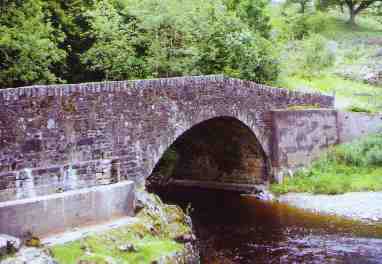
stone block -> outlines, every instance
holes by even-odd
[[[130,181],[124,181],[113,185],[101,186],[86,189],[70,191],[63,193],[21,200],[0,203],[0,233],[22,237],[28,232],[38,236],[43,236],[52,233],[61,232],[71,228],[92,223],[102,222],[110,220],[116,217],[133,215],[135,206],[135,190],[134,183]]]

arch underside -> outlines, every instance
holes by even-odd
[[[148,184],[158,184],[162,185],[177,182],[212,183],[248,185],[257,185],[266,183],[269,177],[268,160],[264,151],[259,141],[250,128],[236,118],[230,117],[216,117],[200,123],[191,128],[178,137],[175,141],[165,152],[155,167],[152,174],[148,179]]]

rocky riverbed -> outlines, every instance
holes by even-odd
[[[354,193],[349,193],[338,195],[317,195],[306,193],[291,193],[279,196],[277,201],[296,207],[308,210],[317,213],[335,215],[344,217],[355,220],[358,220],[366,222],[382,222],[382,192],[358,192]]]

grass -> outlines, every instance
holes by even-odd
[[[99,234],[94,234],[86,237],[80,240],[61,245],[53,246],[51,250],[53,256],[60,264],[76,264],[82,261],[88,261],[95,264],[118,263],[125,263],[146,264],[153,263],[163,257],[171,255],[175,253],[183,251],[184,246],[174,241],[174,238],[180,235],[192,233],[190,227],[186,224],[185,215],[179,207],[167,205],[163,204],[157,197],[151,196],[151,200],[155,206],[155,211],[148,208],[143,209],[137,216],[138,220],[133,224],[115,229]],[[133,245],[136,250],[133,252],[122,251],[118,248],[128,244]]]
[[[382,191],[382,134],[380,135],[374,135],[355,142],[337,146],[330,150],[321,158],[314,163],[311,168],[298,171],[294,177],[286,179],[284,183],[280,184],[275,184],[271,186],[271,190],[278,194],[282,194],[290,192],[307,192],[317,194],[340,194],[348,192],[371,191]]]
[[[52,250],[53,257],[60,263],[65,264],[76,264],[80,261],[92,261],[92,263],[103,264],[109,263],[112,260],[118,263],[131,263],[142,264],[151,263],[160,257],[170,255],[183,249],[183,246],[169,239],[163,239],[148,235],[141,237],[132,236],[130,231],[126,229],[118,229],[118,230],[97,236],[93,235],[79,241],[53,247]],[[127,243],[133,244],[137,248],[137,252],[123,252],[118,249],[118,245],[122,245]]]
[[[382,105],[382,89],[377,90],[374,86],[365,83],[349,80],[333,75],[326,74],[321,76],[312,77],[309,79],[296,76],[284,76],[279,79],[278,85],[292,90],[304,90],[316,91],[330,95],[335,95],[337,107],[342,109],[346,109],[354,106],[366,109],[371,112],[375,112],[379,111]],[[369,93],[372,96],[368,96]]]
[[[298,90],[315,92],[319,92],[331,95],[336,95],[336,107],[342,109],[364,109],[368,112],[376,112],[382,111],[382,88],[364,82],[360,76],[365,76],[364,67],[378,63],[378,58],[374,57],[380,46],[369,43],[369,40],[377,40],[382,43],[382,23],[372,16],[364,13],[357,17],[357,26],[352,26],[347,23],[348,15],[340,13],[339,10],[332,10],[322,15],[325,20],[324,24],[317,33],[331,42],[331,47],[335,50],[334,54],[335,58],[333,65],[316,72],[312,70],[301,69],[299,58],[306,56],[303,49],[305,43],[309,42],[309,37],[299,40],[288,39],[288,37],[282,41],[279,47],[282,51],[280,55],[281,69],[281,73],[278,80],[274,85],[294,90]],[[281,15],[284,9],[279,5],[272,5],[268,11],[273,29],[277,32],[284,32],[285,28],[285,22]],[[291,6],[285,12],[293,16],[298,8],[298,6]]]
[[[349,25],[347,22],[347,14],[342,14],[338,12],[332,11],[327,22],[326,28],[321,34],[329,39],[338,40],[336,41],[351,40],[357,38],[363,38],[378,37],[382,36],[382,25],[375,21],[374,17],[364,16],[359,16],[357,19],[357,25],[355,26]]]

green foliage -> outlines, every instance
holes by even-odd
[[[95,6],[94,10],[88,11],[86,15],[91,26],[90,34],[94,39],[94,45],[82,55],[82,61],[92,70],[102,72],[105,80],[112,79],[126,79],[144,77],[146,76],[142,61],[137,58],[136,52],[133,46],[133,29],[134,23],[129,21],[126,24],[125,17],[119,14],[115,6],[111,3],[107,1],[99,1]]]
[[[109,0],[105,1],[95,0],[70,0],[26,1],[10,0],[1,2],[0,8],[4,11],[0,20],[0,27],[3,33],[0,38],[0,87],[39,83],[49,83],[61,81],[77,82],[86,81],[128,79],[223,73],[236,77],[263,82],[269,82],[276,79],[279,72],[277,54],[268,39],[270,30],[269,18],[265,12],[268,0],[219,1],[137,0]]]
[[[266,15],[265,11],[268,4],[268,0],[243,0],[239,1],[236,1],[237,5],[236,6],[236,11],[240,18],[247,24],[248,24],[251,29],[265,37],[268,37],[271,28],[270,25],[270,18]]]
[[[89,71],[80,61],[80,54],[87,50],[93,44],[93,40],[89,33],[90,26],[87,22],[86,17],[87,11],[94,8],[95,0],[47,0],[45,4],[44,12],[45,16],[45,20],[52,24],[56,32],[64,32],[64,39],[59,43],[59,47],[64,50],[67,54],[66,60],[57,65],[54,70],[55,72],[60,78],[72,83],[93,80],[99,78],[98,76],[93,76]]]
[[[290,60],[294,62],[294,67],[290,67],[290,74],[301,76],[305,78],[310,78],[318,75],[325,69],[329,67],[334,65],[335,59],[334,53],[330,50],[328,46],[328,42],[325,38],[318,34],[314,34],[300,42],[296,42],[296,47],[294,52],[289,54]]]
[[[298,171],[294,177],[287,180],[282,184],[272,186],[272,191],[277,193],[298,192],[308,192],[317,193],[336,194],[354,191],[382,191],[382,134],[371,136],[355,142],[341,145],[334,148],[313,164],[311,168]]]
[[[303,14],[284,11],[283,19],[284,21],[282,32],[283,30],[283,37],[287,39],[298,40],[305,38],[311,34],[315,34],[320,33],[326,30],[327,24],[328,15],[324,13],[320,12],[310,13],[305,13]]]
[[[23,85],[41,83],[39,84],[58,82],[62,80],[53,72],[54,66],[66,58],[66,52],[58,47],[58,43],[63,40],[63,35],[61,31],[55,30],[51,23],[44,21],[43,1],[36,1],[28,0],[23,2],[15,1],[11,1],[7,2],[6,6],[2,6],[0,21],[0,84],[2,87]]]
[[[103,72],[106,79],[142,78],[151,77],[166,77],[182,75],[190,75],[224,73],[236,77],[263,82],[274,80],[279,72],[275,53],[270,44],[263,36],[267,35],[268,29],[266,19],[260,24],[263,15],[261,11],[265,4],[256,4],[252,1],[242,2],[237,6],[238,10],[234,12],[229,12],[220,1],[203,1],[181,2],[173,0],[158,1],[154,0],[124,0],[117,5],[100,1],[94,10],[88,12],[89,21],[95,41],[94,45],[83,55],[83,62],[89,65],[91,69]]]
[[[285,2],[286,6],[287,6],[291,4],[298,4],[300,6],[300,10],[298,10],[302,13],[305,13],[306,9],[312,4],[312,0],[288,0]]]
[[[179,157],[178,153],[173,149],[169,148],[163,155],[161,159],[161,165],[159,169],[159,173],[165,180],[170,178],[173,174],[175,168],[178,161]]]
[[[115,263],[140,263],[142,264],[151,263],[163,256],[166,256],[182,250],[182,246],[170,240],[156,238],[150,235],[146,235],[142,238],[132,235],[132,232],[119,228],[120,235],[115,234],[115,232],[110,232],[109,234],[95,235],[86,238],[80,241],[73,242],[62,245],[54,246],[52,250],[54,258],[61,264],[76,264],[82,262],[89,261],[92,263],[102,264],[107,263],[111,260],[115,261]],[[118,249],[118,246],[126,244],[127,243],[131,243],[137,247],[138,252],[123,252]],[[114,240],[109,240],[111,236]]]

